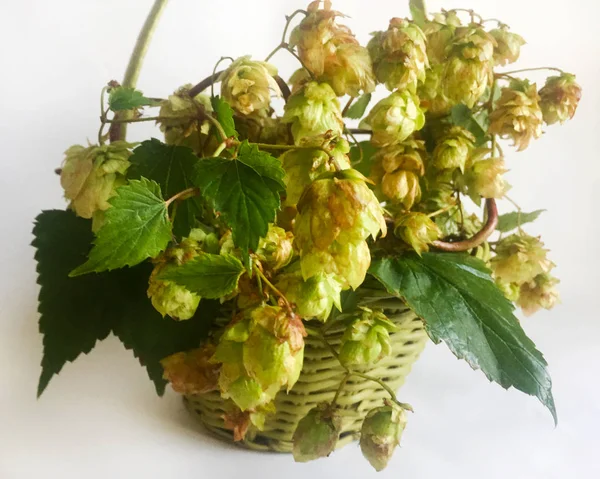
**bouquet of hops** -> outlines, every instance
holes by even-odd
[[[292,448],[295,460],[307,461],[331,454],[350,411],[339,398],[352,395],[353,380],[369,381],[385,396],[359,419],[361,452],[378,471],[384,468],[400,440],[410,408],[374,370],[379,362],[394,355],[391,339],[398,327],[389,313],[391,303],[411,310],[434,343],[441,342],[490,380],[537,397],[556,416],[546,362],[513,314],[515,303],[526,315],[553,307],[558,299],[552,262],[542,240],[523,230],[541,211],[524,212],[507,197],[505,139],[521,152],[549,126],[574,116],[581,92],[574,75],[553,68],[544,85],[536,85],[521,75],[528,70],[507,71],[502,68],[518,59],[524,39],[501,22],[485,20],[472,11],[452,10],[429,15],[420,1],[411,1],[412,19],[394,18],[363,47],[329,1],[314,2],[288,17],[282,41],[264,61],[248,57],[222,59],[205,81],[181,86],[164,99],[148,97],[134,87],[140,56],[135,54],[123,85],[111,80],[102,90],[99,132],[96,144],[69,146],[58,172],[69,208],[41,212],[34,229],[40,289],[40,330],[45,337],[39,395],[56,373],[113,332],[144,366],[160,395],[167,385],[190,398],[211,394],[223,403],[223,423],[237,441],[260,433],[266,421],[280,413],[274,399],[289,394],[302,374],[309,339],[329,351],[343,374],[323,400],[293,425]],[[126,141],[126,124],[155,121],[165,138],[133,143]],[[271,61],[278,51],[296,56],[299,68],[286,83]],[[496,201],[513,203],[515,211],[499,216]],[[150,16],[139,42],[147,40],[155,16]],[[272,108],[273,96],[286,100],[282,112]],[[332,328],[342,332],[335,345],[327,340]],[[372,94],[379,86],[384,98],[371,106]]]

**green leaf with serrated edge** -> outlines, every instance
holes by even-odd
[[[557,418],[546,361],[530,339],[526,335],[513,313],[514,308],[496,286],[483,262],[467,255],[442,253],[424,253],[421,258],[414,254],[393,258],[386,258],[375,261],[368,271],[384,285],[389,292],[401,298],[424,320],[428,334],[434,342],[444,341],[458,358],[464,359],[475,369],[480,369],[488,378],[507,389],[511,386],[537,398],[551,411],[556,424]]]
[[[483,124],[488,121],[486,114],[474,116],[473,112],[465,104],[459,104],[452,107],[450,117],[452,124],[466,129],[471,133],[472,133],[476,140],[476,146],[482,146],[487,140],[487,125]]]
[[[370,141],[363,141],[351,147],[349,155],[353,168],[357,170],[367,177],[369,177],[371,171],[373,155],[377,152],[377,148],[373,146]],[[362,148],[362,161],[360,154]]]
[[[143,142],[133,150],[133,154],[130,158],[131,166],[128,171],[128,178],[135,179],[145,178],[156,181],[160,186],[164,198],[169,198],[182,191],[193,186],[194,166],[200,160],[194,153],[192,149],[183,146],[167,145],[157,139],[153,138]],[[201,209],[196,198],[192,198],[179,203],[173,225],[173,233],[179,238],[187,236],[196,223],[196,217],[201,213]]]
[[[344,116],[351,119],[361,119],[363,116],[370,102],[372,97],[371,93],[366,93],[359,97],[354,104],[352,104],[345,114]]]
[[[273,222],[280,203],[279,191],[283,190],[282,179],[285,174],[280,164],[276,166],[270,155],[250,156],[239,154],[237,159],[231,160],[216,158],[207,158],[196,165],[195,185],[200,188],[202,196],[220,216],[227,226],[231,228],[234,244],[240,248],[246,263],[248,251],[256,249],[260,238],[266,235],[269,223]]]
[[[275,158],[268,153],[259,150],[256,144],[252,144],[245,140],[240,145],[238,151],[238,160],[253,168],[264,179],[275,182],[281,190],[285,190],[285,183],[284,178],[286,173],[282,166],[281,161]]]
[[[520,226],[521,225],[535,221],[545,210],[541,209],[529,213],[519,212],[513,212],[501,215],[498,218],[498,223],[496,229],[501,232],[508,232]]]
[[[108,101],[109,109],[112,111],[118,111],[135,109],[144,106],[152,106],[158,104],[157,102],[146,97],[138,90],[128,87],[117,87],[110,90]]]
[[[159,394],[164,391],[165,385],[159,360],[178,351],[194,348],[206,334],[218,311],[218,302],[203,299],[195,317],[187,321],[177,322],[165,319],[152,307],[147,297],[148,278],[152,269],[149,263],[130,268],[74,278],[68,276],[69,271],[84,260],[90,248],[93,237],[90,221],[75,216],[73,212],[53,210],[41,213],[36,220],[33,245],[36,249],[39,295],[40,331],[43,335],[44,351],[41,365],[42,369],[38,389],[38,396],[42,394],[52,377],[60,372],[65,364],[74,360],[81,354],[88,354],[97,342],[107,337],[111,329],[131,349],[145,367]]]
[[[98,232],[87,262],[71,271],[70,276],[76,276],[93,272],[106,271],[138,264],[146,259],[155,257],[166,248],[172,238],[171,231],[171,225],[168,219],[166,204],[162,197],[160,187],[156,182],[143,178],[139,180],[131,180],[129,184],[118,188],[114,197],[109,200],[111,206],[105,213],[105,222]]]
[[[234,291],[237,287],[239,278],[245,269],[241,262],[235,257],[231,255],[202,254],[196,258],[180,266],[174,266],[166,269],[156,279],[172,281],[205,298],[216,299],[226,296]]]
[[[211,98],[211,104],[216,116],[217,121],[221,124],[227,137],[231,137],[238,138],[238,134],[236,130],[234,121],[233,116],[234,112],[230,105],[224,100],[217,96]]]

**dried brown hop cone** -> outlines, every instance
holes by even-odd
[[[502,94],[496,104],[496,108],[490,116],[490,122],[489,132],[505,138],[511,138],[518,151],[524,150],[529,144],[531,140],[539,138],[542,133],[543,114],[539,102],[540,98],[535,84],[531,84],[527,81],[513,81],[509,87],[502,89]]]
[[[213,363],[210,360],[216,349],[214,344],[208,343],[200,348],[185,352],[179,352],[161,360],[161,364],[164,369],[163,378],[168,380],[175,391],[182,394],[190,395],[203,394],[211,391],[218,390],[218,381],[220,366]]]
[[[567,73],[563,73],[558,76],[552,76],[547,79],[544,87],[539,91],[540,101],[544,122],[549,125],[559,122],[563,123],[574,116],[581,97],[581,87],[575,80],[575,75]]]

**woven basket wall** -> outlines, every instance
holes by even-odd
[[[266,451],[291,452],[293,433],[299,420],[318,403],[331,401],[346,372],[319,338],[310,336],[306,338],[304,365],[300,378],[289,393],[282,390],[275,399],[276,413],[268,418],[263,431],[250,431],[240,445],[253,449]],[[411,311],[402,306],[391,310],[386,308],[385,313],[397,326],[397,331],[390,334],[394,354],[381,360],[373,367],[362,371],[386,382],[395,391],[402,385],[412,366],[424,348],[427,338],[422,321]],[[378,383],[353,376],[349,380],[337,402],[344,410],[344,422],[338,447],[348,444],[357,438],[365,414],[371,409],[382,404],[389,395]],[[215,435],[229,441],[233,441],[232,432],[224,427],[222,418],[226,403],[217,392],[194,396],[188,396],[183,399],[191,413],[198,417],[207,429]],[[328,342],[338,350],[344,329],[344,325],[334,325],[327,332]],[[407,402],[410,398],[398,398]]]

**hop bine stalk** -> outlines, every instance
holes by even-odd
[[[141,30],[130,58],[122,84],[123,87],[130,88],[135,88],[141,71],[142,65],[152,37],[162,13],[167,5],[168,0],[155,0],[154,4]],[[116,141],[120,139],[125,140],[126,136],[126,124],[123,124],[115,126],[111,126],[110,133],[110,141]]]

